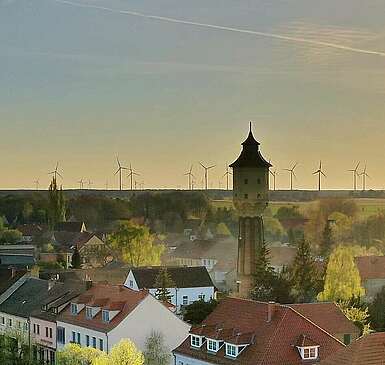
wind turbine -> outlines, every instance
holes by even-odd
[[[124,170],[128,170],[128,168],[121,165],[119,158],[117,156],[116,161],[117,159],[118,168],[116,172],[115,171],[115,175],[119,173],[119,190],[121,191],[123,187],[122,182],[122,171]]]
[[[190,170],[183,175],[188,176],[188,189],[191,190],[192,190],[192,180],[195,176],[192,173],[193,165],[191,165]]]
[[[322,161],[320,161],[318,170],[317,170],[312,174],[314,175],[318,175],[318,191],[321,191],[321,178],[323,175],[326,179],[326,176],[324,172],[322,170]]]
[[[293,177],[297,178],[296,177],[295,173],[294,171],[298,164],[299,163],[295,163],[291,169],[283,169],[286,171],[290,172],[290,189],[292,192],[293,188]]]
[[[88,189],[91,189],[92,187],[93,182],[89,179],[87,185],[88,183]]]
[[[39,189],[40,182],[39,179],[38,179],[34,181],[34,182],[37,192]]]
[[[360,163],[359,161],[354,169],[351,169],[347,171],[354,173],[353,174],[353,186],[355,192],[357,189],[357,176],[359,175],[358,173],[358,169],[360,165]]]
[[[139,176],[139,174],[135,172],[132,168],[131,163],[130,165],[129,172],[130,173],[126,176],[130,178],[130,186],[132,191],[133,189],[134,184],[133,177],[135,176]]]
[[[277,170],[271,171],[270,169],[269,172],[273,178],[273,189],[275,192],[276,188],[276,177],[278,173]]]
[[[80,190],[83,190],[84,186],[84,181],[85,180],[81,179],[77,182],[79,183]]]
[[[212,165],[207,167],[200,162],[200,164],[205,171],[204,179],[205,185],[205,190],[208,190],[208,171],[216,166],[217,165]]]
[[[59,166],[59,162],[57,162],[56,166],[54,171],[48,173],[48,174],[53,175],[55,181],[57,180],[57,176],[61,177],[62,179],[63,177],[58,171]]]
[[[365,191],[366,191],[366,178],[370,178],[370,177],[367,173],[367,167],[365,164],[364,170],[358,175],[361,176],[362,176],[362,190]]]
[[[226,163],[226,171],[224,175],[222,176],[225,177],[226,177],[226,190],[229,190],[229,178],[231,174],[232,176],[231,170],[230,172],[229,167]]]

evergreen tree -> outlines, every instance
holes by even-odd
[[[60,222],[64,222],[66,219],[66,206],[62,188],[58,189],[56,178],[54,177],[49,187],[49,211],[48,218],[49,224],[51,229],[54,229],[55,225]]]
[[[332,228],[329,220],[327,220],[324,229],[322,233],[321,247],[320,250],[321,255],[325,258],[327,258],[331,252],[334,243],[333,234]]]
[[[71,264],[72,268],[77,269],[81,268],[81,257],[78,249],[76,245],[74,251],[74,252],[72,256]]]
[[[369,309],[370,316],[371,322],[373,326],[376,331],[384,331],[385,329],[385,309],[384,311],[385,305],[385,287],[383,287],[381,291],[376,295],[374,301],[370,304]]]
[[[296,298],[297,302],[308,302],[313,300],[316,294],[315,290],[316,284],[316,275],[314,263],[314,260],[312,256],[309,242],[302,238],[297,245],[298,249],[293,263],[291,269],[291,278],[293,289],[293,293]]]
[[[170,276],[166,267],[162,267],[162,268],[156,278],[155,282],[155,286],[157,289],[155,295],[155,297],[159,300],[163,302],[170,302],[172,297],[172,296],[168,288],[172,288],[176,286],[174,282]]]
[[[323,301],[349,301],[355,298],[360,298],[365,294],[365,290],[361,286],[361,280],[359,272],[354,260],[353,255],[349,247],[339,246],[334,249],[334,250],[330,256],[327,267],[324,288],[322,292],[318,294],[318,300]]]

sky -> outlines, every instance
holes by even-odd
[[[210,188],[225,187],[224,169],[239,155],[240,144],[247,135],[249,121],[253,121],[253,130],[266,159],[270,159],[277,172],[277,188],[287,189],[290,183],[287,169],[297,162],[295,189],[316,189],[317,179],[313,174],[321,159],[326,177],[323,184],[325,189],[348,189],[352,187],[352,175],[348,171],[361,161],[360,170],[367,164],[368,188],[385,189],[385,30],[384,0],[338,0],[313,1],[303,0],[59,0],[0,0],[0,130],[1,142],[0,165],[0,189],[32,188],[38,178],[42,189],[48,186],[51,172],[58,161],[64,188],[77,188],[79,179],[90,180],[93,188],[118,188],[116,157],[139,173],[137,180],[147,188],[187,188],[188,179],[184,175],[192,164],[197,188],[202,186],[203,171],[198,162],[217,166],[210,171]]]

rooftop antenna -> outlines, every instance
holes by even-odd
[[[359,165],[360,167],[360,163],[359,161],[354,169],[351,169],[347,171],[354,173],[353,174],[353,188],[355,192],[357,189],[357,176],[359,176],[358,171]]]
[[[52,171],[47,174],[53,175],[55,181],[57,180],[57,176],[61,177],[62,178],[64,177],[59,173],[58,169],[59,167],[59,163],[58,161],[55,168],[56,169]]]
[[[121,165],[120,161],[117,155],[117,159],[116,157],[118,167],[117,172],[116,170],[115,175],[119,173],[119,190],[121,191],[123,188],[122,175],[122,171],[124,170],[128,170],[128,168]]]
[[[326,176],[322,169],[322,161],[320,161],[318,170],[317,170],[312,174],[314,175],[318,175],[318,191],[321,191],[321,179],[323,175],[326,179]]]
[[[80,190],[83,190],[84,186],[84,180],[82,179],[78,181]]]
[[[134,171],[131,164],[130,165],[130,166],[128,170],[129,170],[129,174],[126,176],[130,178],[130,186],[131,190],[133,190],[134,184],[134,179],[133,181],[134,176],[139,176],[139,174]]]
[[[284,170],[289,172],[290,174],[290,189],[292,192],[293,188],[293,177],[296,178],[295,172],[294,172],[296,167],[298,166],[298,163],[295,163],[291,169],[284,169]]]
[[[207,167],[200,162],[200,164],[204,170],[205,171],[204,174],[204,182],[205,190],[208,190],[208,171],[216,166],[217,165],[212,165]]]
[[[222,176],[225,177],[226,177],[226,190],[229,190],[229,178],[231,174],[232,176],[232,174],[229,168],[228,164],[226,164],[226,171],[224,175]]]
[[[188,176],[188,190],[192,190],[192,181],[195,176],[192,173],[193,165],[191,165],[190,170],[183,175]]]
[[[362,190],[365,191],[366,191],[366,178],[370,178],[370,177],[367,173],[367,167],[365,164],[364,170],[358,175],[361,176],[362,176]]]

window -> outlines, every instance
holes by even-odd
[[[75,343],[76,343],[76,334],[73,330],[72,332],[72,342]]]
[[[36,326],[36,334],[40,335],[40,326],[38,323]]]
[[[205,301],[205,295],[204,294],[200,294],[198,297],[199,300],[204,301]]]
[[[88,319],[92,319],[93,315],[92,308],[90,307],[86,307],[86,318]]]
[[[248,199],[248,194],[244,194],[244,199]]]
[[[77,342],[80,346],[81,342],[81,337],[80,333],[77,333]]]
[[[237,357],[237,347],[231,344],[226,344],[226,356]]]
[[[92,337],[92,347],[96,349],[96,337]]]
[[[184,305],[188,305],[188,296],[183,296],[182,299],[182,304]]]
[[[104,322],[109,322],[109,311],[105,310],[103,310],[102,313],[102,318]]]
[[[8,320],[8,326],[11,327],[12,327],[12,320],[10,317]]]
[[[52,328],[49,328],[49,336],[48,337],[52,339],[53,335],[53,332]]]
[[[103,339],[99,339],[99,348],[102,352],[104,349]]]
[[[36,324],[33,324],[33,333],[36,334]]]
[[[71,303],[71,313],[72,315],[76,315],[78,314],[77,311],[77,304],[73,303]]]
[[[247,180],[249,179],[245,179],[244,182],[245,185],[247,185],[249,181]]]
[[[47,327],[45,328],[46,332],[45,330],[46,334],[47,339],[49,336],[49,328]]]
[[[345,345],[349,345],[351,342],[351,335],[349,334],[344,334],[344,343]]]
[[[58,343],[63,344],[65,343],[65,328],[61,327],[57,327],[57,339]]]
[[[191,345],[194,347],[198,347],[198,349],[201,345],[201,338],[198,336],[196,336],[192,335],[191,338]]]
[[[134,284],[133,285],[133,280],[129,280],[129,287],[132,288],[133,288]]]
[[[301,347],[303,348],[299,348],[301,355],[302,359],[316,359],[318,356],[318,347]]]
[[[207,343],[207,347],[208,351],[217,352],[218,350],[218,342],[213,340],[211,340],[209,339]]]
[[[21,322],[19,321],[17,321],[17,328],[20,329],[21,329]]]
[[[90,345],[90,339],[89,335],[86,335],[86,346],[89,347]]]
[[[0,317],[0,323],[1,325],[5,325],[5,319],[2,315],[2,317]]]

